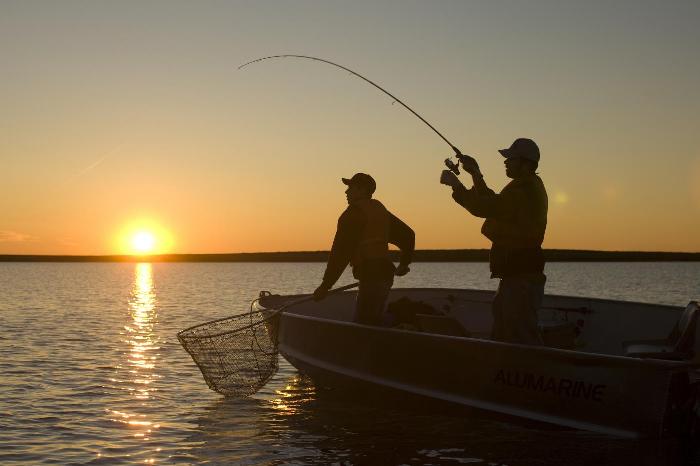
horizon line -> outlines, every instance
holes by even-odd
[[[138,254],[69,255],[63,254],[0,254],[0,262],[204,262],[326,262],[329,250],[314,250],[312,251],[277,251],[222,253],[194,253]],[[546,262],[625,261],[700,261],[700,252],[654,251],[621,251],[573,249],[544,249]],[[489,249],[481,248],[472,249],[428,249],[416,250],[413,255],[413,262],[488,262]],[[399,251],[389,251],[394,260]]]

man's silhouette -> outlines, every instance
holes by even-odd
[[[356,305],[355,322],[374,325],[382,324],[384,308],[395,275],[402,276],[409,272],[409,266],[415,245],[415,235],[412,229],[392,214],[377,199],[371,199],[377,185],[372,177],[363,173],[358,173],[349,179],[343,178],[348,206],[338,220],[337,229],[322,283],[314,292],[314,300],[323,299],[328,291],[338,279],[348,264],[352,264],[353,276],[360,281]],[[396,269],[389,258],[388,244],[393,244],[401,249],[400,265]]]
[[[472,157],[464,156],[462,166],[472,177],[473,187],[468,190],[450,170],[443,171],[440,182],[452,187],[454,200],[475,216],[485,218],[481,231],[492,243],[490,254],[490,264],[491,276],[501,280],[492,307],[494,320],[491,339],[515,343],[532,344],[543,344],[537,325],[537,313],[543,298],[545,281],[543,252],[541,248],[546,228],[548,202],[546,190],[541,179],[536,173],[540,157],[539,149],[533,140],[521,138],[515,140],[509,149],[498,150],[505,158],[506,175],[512,179],[498,195],[486,185],[477,163]]]

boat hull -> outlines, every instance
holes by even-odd
[[[596,431],[623,437],[658,436],[663,434],[670,388],[674,371],[666,364],[656,364],[645,361],[499,343],[490,341],[375,328],[343,322],[286,314],[280,321],[279,350],[292,365],[327,384],[344,383],[349,379],[474,408],[565,426]]]

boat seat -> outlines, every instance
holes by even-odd
[[[691,301],[684,310],[679,320],[666,339],[648,340],[641,340],[627,341],[622,343],[625,356],[634,357],[674,360],[683,360],[692,358],[694,355],[694,345],[696,337],[696,331],[698,316],[700,313],[700,306],[697,301]]]

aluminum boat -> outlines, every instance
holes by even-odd
[[[697,323],[700,307],[692,300],[686,308],[590,298],[547,295],[539,312],[539,323],[545,343],[544,347],[490,341],[492,291],[457,289],[414,289],[392,289],[389,304],[405,298],[437,311],[429,314],[416,314],[413,325],[377,327],[352,322],[357,291],[332,295],[319,302],[312,301],[292,306],[275,316],[279,351],[291,364],[323,386],[348,388],[356,384],[402,392],[458,405],[557,425],[626,437],[658,437],[683,433],[697,428],[700,357],[700,327]],[[256,307],[264,313],[271,313],[285,303],[304,296],[284,296],[262,292]]]

